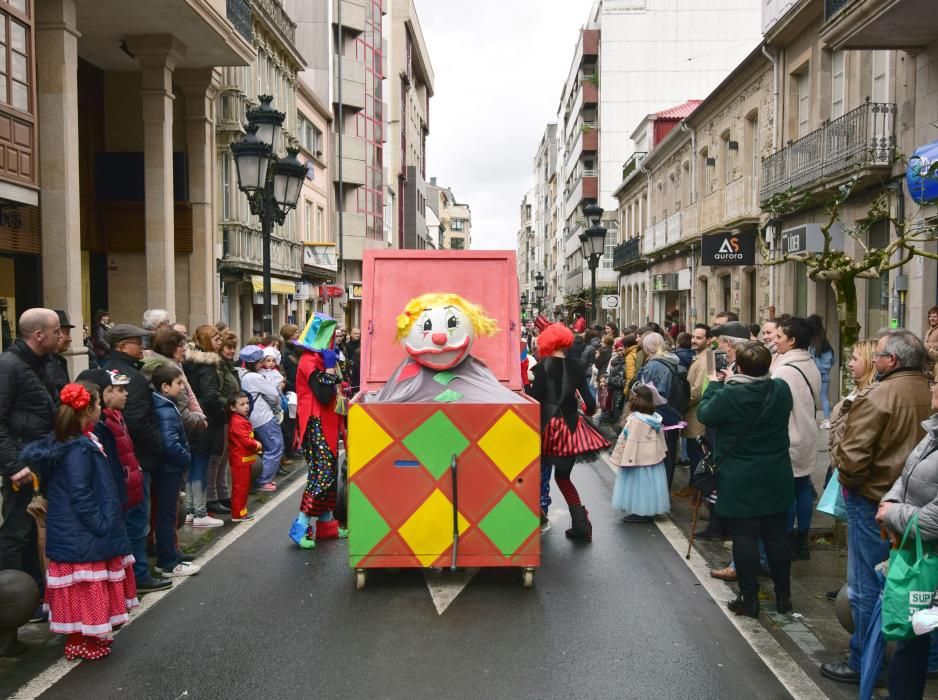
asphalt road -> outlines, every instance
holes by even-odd
[[[572,476],[593,516],[594,543],[580,546],[565,540],[566,517],[544,535],[542,563],[533,590],[523,590],[519,570],[482,570],[442,615],[438,615],[420,571],[371,571],[365,591],[356,591],[343,542],[331,541],[308,553],[293,546],[285,536],[300,495],[283,503],[212,560],[196,579],[165,596],[156,606],[118,635],[109,659],[81,664],[41,696],[45,698],[276,698],[684,698],[788,698],[789,694],[735,630],[654,525],[625,525],[609,504],[612,476],[604,463],[576,466]],[[564,503],[555,491],[555,506]]]

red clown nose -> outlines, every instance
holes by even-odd
[[[447,344],[448,338],[447,334],[443,333],[435,333],[430,337],[433,343],[439,346],[444,346]]]

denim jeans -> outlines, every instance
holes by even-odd
[[[860,670],[866,632],[874,606],[880,594],[880,587],[874,567],[889,556],[889,542],[881,539],[880,527],[875,520],[878,504],[849,489],[845,498],[848,530],[848,593],[855,629],[851,637],[848,664],[855,672]]]
[[[888,684],[890,700],[918,700],[923,697],[931,652],[936,645],[932,644],[932,635],[922,635],[906,640],[899,640],[888,667]]]
[[[811,476],[807,475],[800,477],[795,477],[794,481],[795,489],[795,500],[787,513],[787,532],[793,531],[797,515],[798,529],[806,533],[810,528],[814,507],[815,492]]]
[[[829,397],[829,391],[830,383],[829,379],[822,379],[820,393],[823,413],[825,421],[829,419],[831,414],[831,409]]]
[[[133,568],[136,582],[140,583],[149,580],[150,572],[147,554],[147,541],[149,533],[150,508],[150,476],[148,472],[142,472],[143,500],[136,506],[128,510],[124,514],[125,525],[135,561]]]
[[[258,485],[266,484],[272,481],[279,468],[284,449],[282,432],[279,425],[274,419],[261,426],[254,428],[255,438],[263,445],[263,467],[261,475],[257,481]]]
[[[188,476],[186,495],[186,514],[192,514],[198,518],[205,517],[207,513],[206,504],[206,488],[207,476],[210,454],[192,451],[191,456],[191,461]]]
[[[540,508],[543,513],[547,513],[552,502],[550,494],[550,482],[553,469],[553,463],[548,459],[542,458],[540,468],[541,475],[540,490]]]
[[[156,509],[156,518],[155,533],[157,552],[157,566],[164,570],[174,568],[179,562],[179,558],[176,543],[176,515],[182,476],[179,472],[168,470],[165,467],[151,473],[151,489],[155,495]]]

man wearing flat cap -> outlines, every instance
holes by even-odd
[[[50,360],[46,366],[48,383],[54,388],[56,398],[64,386],[70,382],[67,363],[65,355],[71,347],[72,341],[71,333],[74,326],[64,310],[56,309],[55,312],[58,317],[61,330],[60,338],[55,352],[50,354]]]
[[[749,328],[738,321],[729,321],[711,328],[711,336],[717,339],[718,350],[726,353],[727,363],[726,369],[731,373],[735,375],[736,361],[736,346],[740,343],[748,341],[750,337]]]

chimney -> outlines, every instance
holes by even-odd
[[[437,177],[433,176],[430,178],[430,182],[431,186],[437,186]]]

